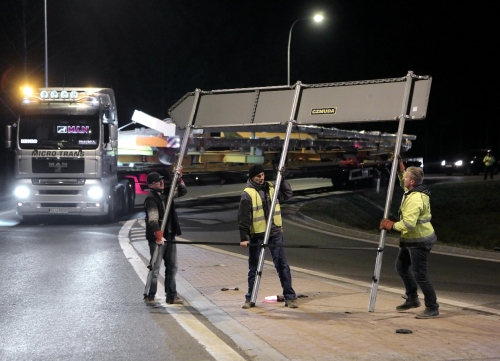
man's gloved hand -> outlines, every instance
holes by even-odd
[[[156,244],[159,245],[163,245],[164,243],[163,232],[161,230],[154,232],[154,233],[156,240]]]
[[[178,168],[178,173],[179,175],[177,181],[180,184],[184,184],[184,182],[182,178],[182,167]]]
[[[240,246],[244,248],[247,248],[249,246],[250,242],[247,240],[241,240],[240,242]]]
[[[388,219],[382,219],[380,225],[379,229],[384,229],[388,231],[389,231],[393,230],[393,226],[395,222],[392,221]]]

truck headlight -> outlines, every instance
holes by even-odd
[[[446,165],[446,161],[444,160],[441,162],[441,166],[445,166]]]
[[[95,199],[99,199],[102,197],[103,193],[102,189],[99,187],[93,187],[88,190],[87,191],[87,195],[92,198]]]
[[[458,167],[462,166],[463,162],[462,160],[457,160],[459,161],[455,162],[455,166],[459,166]]]
[[[14,191],[14,195],[18,198],[20,199],[24,199],[28,197],[30,193],[30,191],[28,187],[24,186],[17,186]]]

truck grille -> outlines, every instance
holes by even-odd
[[[85,179],[67,178],[46,178],[48,179],[40,178],[34,178],[36,179],[32,179],[32,184],[35,185],[56,185],[61,186],[72,185],[70,186],[77,185],[84,185],[85,183]]]
[[[66,208],[70,207],[74,208],[78,207],[76,203],[42,203],[39,205],[43,208],[58,208],[62,207]]]
[[[53,190],[39,190],[39,194],[42,195],[78,195],[80,191],[76,190],[65,190],[55,189]]]

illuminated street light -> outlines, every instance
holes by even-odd
[[[289,33],[288,48],[288,52],[287,73],[288,75],[287,80],[287,84],[290,85],[290,51],[291,41],[292,31],[295,24],[300,21],[313,19],[314,21],[318,23],[322,21],[324,19],[323,15],[319,14],[317,14],[312,17],[298,19],[291,25]]]

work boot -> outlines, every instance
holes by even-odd
[[[401,305],[397,306],[396,309],[398,311],[405,311],[413,308],[417,308],[421,306],[421,304],[417,296],[409,297],[411,296],[403,296],[403,298],[406,298],[405,302]]]
[[[422,313],[416,314],[415,318],[420,319],[426,319],[435,318],[439,316],[439,310],[437,309],[433,309],[426,307],[424,311]]]
[[[166,299],[166,303],[169,304],[181,304],[182,306],[183,302],[179,297],[176,297],[172,299]]]
[[[155,297],[153,296],[146,296],[144,299],[145,304],[148,306],[152,306],[156,304]]]
[[[297,300],[293,299],[295,300],[285,300],[285,306],[291,308],[298,308],[298,305]]]
[[[250,302],[251,301],[244,301],[246,302],[242,305],[242,309],[248,309],[252,307],[255,307],[255,304]]]

